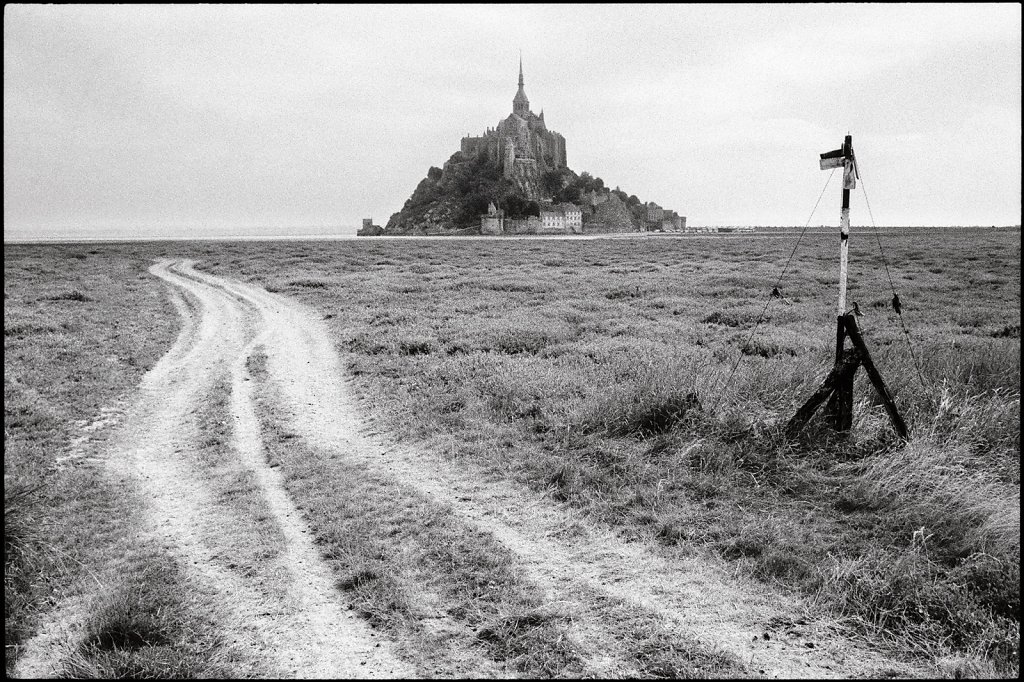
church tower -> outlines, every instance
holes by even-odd
[[[522,66],[522,60],[520,57],[519,86],[513,101],[513,114],[526,119],[529,112],[529,102],[524,90],[524,82]]]

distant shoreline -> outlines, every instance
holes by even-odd
[[[77,244],[171,242],[210,242],[231,241],[256,242],[261,241],[276,242],[281,241],[410,240],[492,240],[496,241],[513,240],[593,240],[597,239],[672,238],[734,239],[739,238],[798,235],[802,232],[809,234],[834,234],[839,228],[817,226],[804,230],[798,227],[774,228],[757,228],[752,232],[636,232],[601,234],[539,235],[382,235],[371,237],[360,237],[354,234],[324,235],[250,235],[196,236],[95,237],[53,238],[4,238],[3,243],[12,245],[29,244]],[[880,227],[878,232],[888,234],[928,234],[933,232],[1000,230],[1020,231],[1020,225],[1005,226],[918,226]],[[854,234],[874,233],[873,229],[863,226],[850,228]]]

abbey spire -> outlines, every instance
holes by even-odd
[[[524,82],[522,64],[522,59],[520,56],[520,65],[518,86],[518,90],[513,101],[513,112],[514,114],[525,118],[529,112],[529,101],[524,90]]]

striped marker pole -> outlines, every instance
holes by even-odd
[[[846,135],[842,149],[844,177],[840,229],[839,293],[837,305],[836,361],[835,368],[844,367],[845,355],[847,292],[849,232],[849,210],[850,190],[854,182],[855,172],[852,148],[852,136]],[[826,410],[833,417],[835,430],[845,432],[852,428],[854,375],[858,366],[855,362],[845,371],[839,372],[835,389]]]
[[[852,137],[848,134],[845,139],[843,148],[844,158],[844,186],[842,192],[842,203],[840,229],[839,294],[837,308],[837,344],[836,363],[842,362],[843,349],[845,334],[845,327],[843,319],[847,306],[848,250],[849,238],[849,213],[850,189],[846,180],[850,172],[849,168],[852,163]]]

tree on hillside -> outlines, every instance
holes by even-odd
[[[548,196],[554,197],[562,190],[563,184],[563,173],[558,168],[544,172],[540,179],[540,185],[542,190]]]
[[[572,184],[565,187],[556,197],[556,201],[560,203],[565,202],[576,204],[578,205],[582,200],[582,194],[578,186],[574,184]]]
[[[518,193],[510,193],[501,200],[500,207],[504,210],[506,215],[513,218],[522,217],[526,212],[528,201]]]
[[[522,218],[528,216],[534,216],[539,217],[540,213],[540,207],[537,201],[530,201],[517,191],[513,191],[505,195],[497,202],[497,206],[505,211],[506,216],[513,218]]]
[[[467,226],[479,223],[479,216],[487,212],[490,201],[488,194],[480,192],[474,192],[463,197],[456,220],[460,225]]]

